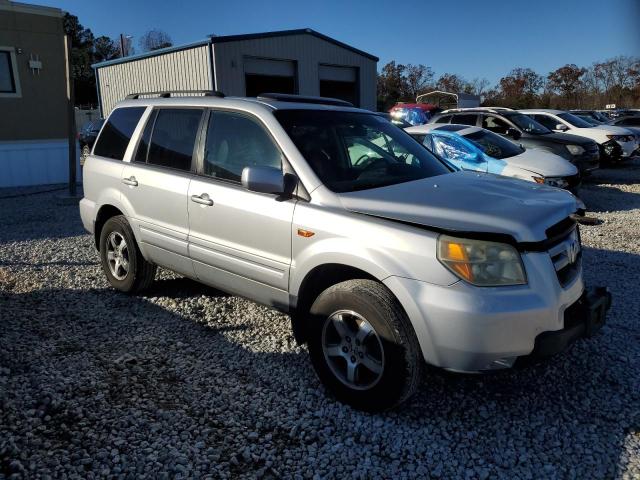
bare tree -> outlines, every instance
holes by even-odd
[[[171,37],[165,32],[161,30],[157,29],[152,30],[148,31],[140,38],[139,43],[141,49],[146,52],[168,47],[172,46],[173,44]]]
[[[403,73],[404,83],[405,97],[409,97],[411,100],[415,100],[417,96],[432,86],[434,74],[433,70],[429,67],[422,64],[417,65],[407,64]]]

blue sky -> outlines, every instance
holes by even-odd
[[[117,37],[120,32],[134,36],[134,45],[138,51],[138,38],[148,29],[159,28],[169,33],[175,44],[184,44],[205,38],[209,34],[226,35],[308,27],[380,57],[379,68],[390,60],[431,66],[438,75],[444,72],[456,73],[467,78],[486,77],[493,83],[514,67],[530,67],[542,74],[568,63],[586,66],[596,61],[619,55],[640,55],[640,0],[498,0],[398,1],[294,0],[240,0],[230,1],[184,0],[179,3],[147,0],[39,0],[33,3],[58,7],[77,15],[81,23],[96,34]]]

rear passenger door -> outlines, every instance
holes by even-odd
[[[123,169],[121,189],[123,198],[128,204],[132,213],[131,224],[137,231],[141,243],[141,247],[147,258],[153,262],[188,276],[193,276],[193,267],[188,255],[188,191],[192,176],[192,159],[203,110],[198,108],[159,108],[153,110],[148,117],[143,133],[131,162]]]
[[[197,278],[204,282],[230,292],[251,298],[264,304],[282,307],[288,305],[288,287],[291,258],[291,232],[295,199],[282,199],[275,195],[248,191],[240,184],[243,168],[251,166],[268,166],[282,169],[284,157],[277,144],[259,120],[246,114],[227,111],[212,111],[204,129],[206,136],[199,156],[202,160],[197,177],[190,184],[188,205],[190,222],[189,251]]]

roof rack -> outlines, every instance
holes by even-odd
[[[223,98],[226,96],[221,92],[216,90],[168,90],[166,91],[141,92],[129,94],[124,98],[128,99],[139,99],[142,95],[146,96],[155,95],[161,98],[168,98],[176,94],[182,94],[179,96],[183,96],[183,94],[201,94],[204,96],[213,96]]]
[[[314,96],[307,96],[290,94],[274,93],[262,93],[256,98],[259,100],[272,100],[285,102],[306,103],[330,105],[348,107],[355,107],[352,103],[342,100],[334,98]]]
[[[438,113],[444,114],[447,113],[465,112],[474,111],[481,111],[488,112],[497,113],[501,111],[513,111],[513,109],[504,107],[470,107],[466,108],[459,108],[443,110],[443,111]]]

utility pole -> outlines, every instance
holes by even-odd
[[[125,56],[124,36],[121,32],[120,37],[121,57],[124,58]]]
[[[66,71],[66,89],[67,111],[68,148],[69,174],[69,197],[76,197],[76,183],[77,179],[76,164],[76,130],[74,106],[74,87],[72,75],[73,73],[71,61],[71,36],[65,35],[64,39],[65,49]]]

